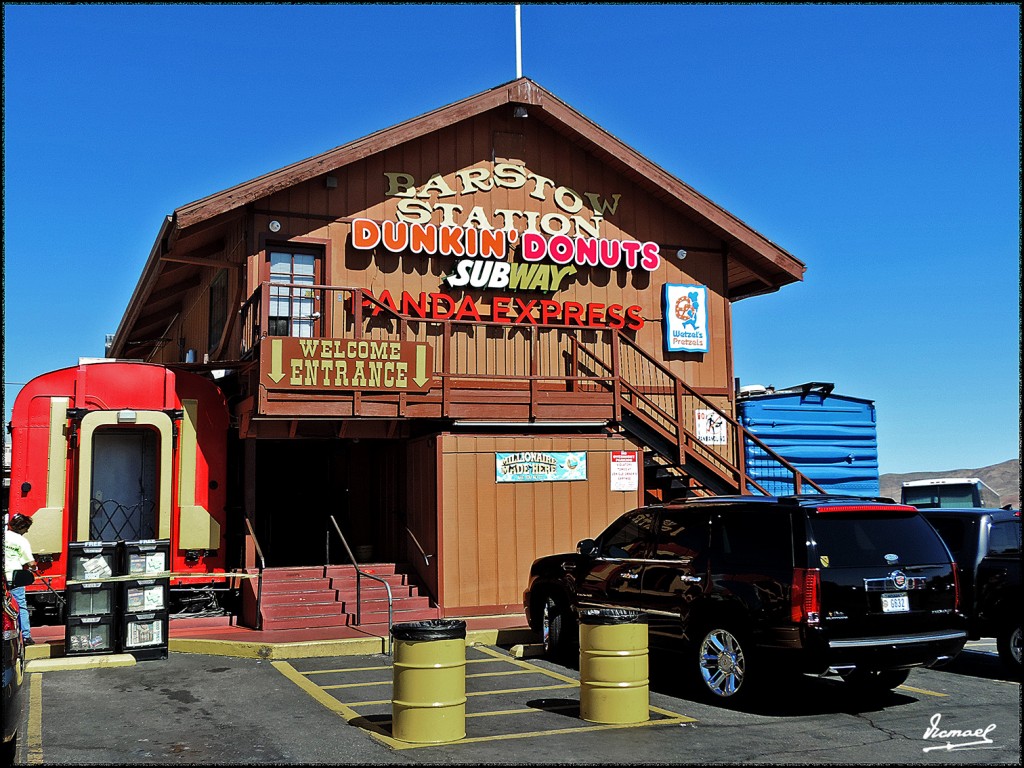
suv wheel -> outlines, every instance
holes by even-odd
[[[999,656],[1005,667],[1014,674],[1020,676],[1022,669],[1022,633],[1021,624],[1014,626],[1008,626],[1001,629],[997,637],[997,647]]]
[[[743,635],[730,629],[717,627],[698,635],[697,658],[701,691],[706,697],[716,702],[734,702],[747,698],[751,687],[748,678],[750,660],[749,655],[749,644]]]
[[[545,652],[548,657],[556,660],[563,661],[570,659],[577,644],[578,636],[573,638],[574,619],[565,600],[556,596],[550,596],[545,599],[543,610],[542,624]]]
[[[856,693],[869,695],[882,693],[893,689],[903,684],[908,679],[910,669],[868,670],[857,669],[844,675],[843,679]]]

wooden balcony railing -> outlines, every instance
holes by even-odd
[[[281,335],[421,342],[430,344],[434,350],[433,385],[429,393],[403,395],[402,408],[409,409],[421,400],[436,403],[436,417],[466,417],[466,407],[481,419],[500,418],[518,405],[517,419],[543,420],[546,411],[601,413],[606,420],[661,438],[658,442],[671,446],[669,461],[685,470],[695,464],[716,477],[732,492],[766,494],[765,489],[748,475],[744,446],[748,440],[755,447],[758,475],[791,484],[794,494],[810,488],[825,492],[735,420],[727,408],[694,389],[618,330],[428,318],[426,307],[410,304],[403,313],[356,287],[263,283],[241,307],[241,357],[252,358],[271,327]],[[726,436],[722,444],[708,444],[696,436],[698,413],[719,422]],[[480,393],[477,401],[469,404],[474,389]]]

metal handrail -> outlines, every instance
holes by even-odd
[[[263,587],[263,572],[265,568],[265,559],[260,545],[256,536],[251,522],[247,516],[243,518],[249,533],[252,538],[257,555],[259,559],[259,569],[257,585],[256,612],[256,629],[261,630],[263,625],[263,619],[261,610]]]
[[[390,657],[393,643],[390,637],[390,630],[393,624],[393,597],[390,585],[386,580],[372,574],[362,571],[357,564],[356,559],[333,515],[328,516],[344,547],[356,571],[356,625],[361,625],[361,577],[366,577],[384,584],[388,597],[388,616],[389,640],[386,652]]]
[[[412,540],[418,550],[425,561],[425,565],[430,566],[430,559],[433,555],[426,554],[423,548],[411,530],[407,526],[405,529],[407,533]]]

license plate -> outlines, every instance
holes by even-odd
[[[885,593],[881,595],[882,607],[882,611],[887,613],[892,612],[909,612],[909,595],[901,593]]]

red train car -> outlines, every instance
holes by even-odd
[[[229,417],[225,396],[213,382],[199,375],[149,363],[102,360],[45,373],[26,384],[15,400],[10,428],[12,440],[10,514],[25,514],[34,520],[28,535],[43,577],[28,588],[30,601],[42,608],[65,588],[69,542],[169,539],[172,594],[194,593],[225,582],[226,544],[227,445]]]

